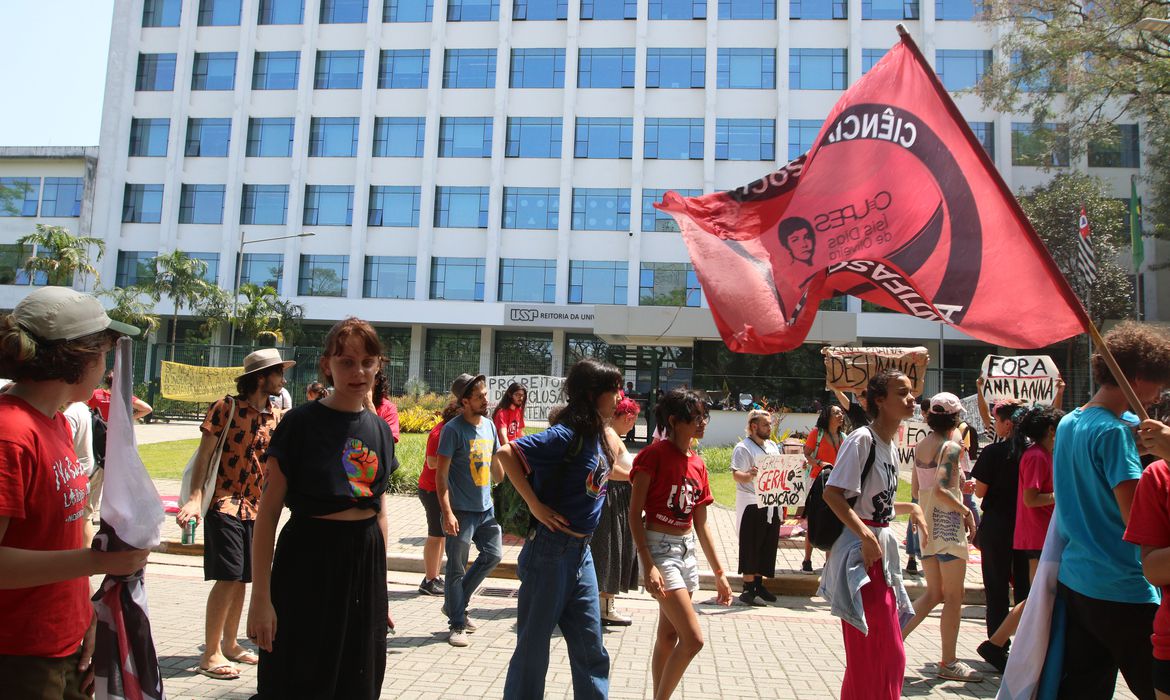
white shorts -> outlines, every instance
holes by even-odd
[[[670,591],[684,588],[693,593],[699,588],[699,578],[696,555],[696,538],[693,531],[683,535],[672,535],[646,530],[647,542],[653,561],[664,579],[664,591]]]

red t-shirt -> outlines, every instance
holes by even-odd
[[[385,398],[377,409],[378,416],[386,422],[390,429],[394,442],[398,444],[400,437],[400,431],[399,416],[396,404]]]
[[[1160,549],[1170,547],[1170,468],[1163,459],[1153,463],[1145,469],[1136,488],[1132,504],[1128,526],[1123,539],[1135,545]],[[1154,619],[1152,641],[1154,659],[1170,662],[1170,586],[1162,586],[1162,601]]]
[[[500,411],[496,413],[493,419],[499,434],[506,436],[508,442],[513,441],[523,436],[525,425],[523,411],[520,407],[512,407]]]
[[[1053,466],[1052,455],[1036,444],[1024,451],[1020,459],[1018,497],[1013,547],[1017,550],[1039,550],[1043,549],[1047,531],[1054,511],[1054,506],[1029,507],[1024,504],[1024,489],[1034,488],[1043,493],[1052,493],[1054,489],[1053,482]]]
[[[651,478],[644,507],[646,523],[655,522],[672,528],[685,529],[691,526],[694,508],[712,503],[713,497],[709,488],[707,471],[703,460],[696,453],[684,454],[670,440],[660,440],[641,450],[634,459],[631,479],[639,473],[647,473]]]
[[[0,516],[11,519],[0,544],[6,547],[43,551],[84,549],[83,519],[88,490],[86,470],[75,455],[68,421],[60,412],[48,418],[23,400],[9,395],[0,395],[0,488]],[[92,618],[88,578],[79,578],[28,588],[0,590],[0,655],[64,657],[76,652]]]
[[[436,457],[441,433],[445,422],[440,422],[430,431],[425,448],[425,453],[424,464],[419,476],[418,485],[419,488],[427,491],[433,492],[437,490],[436,479],[437,470],[431,468],[426,464],[425,458]]]

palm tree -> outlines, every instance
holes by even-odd
[[[97,295],[109,298],[114,304],[107,312],[110,318],[140,328],[145,336],[151,335],[156,332],[160,324],[159,318],[151,313],[152,307],[140,300],[145,291],[137,286],[125,287],[99,290]]]
[[[268,332],[276,333],[283,340],[288,339],[298,334],[304,313],[304,307],[281,298],[272,286],[245,283],[240,286],[239,292],[246,302],[238,306],[234,321],[241,337],[256,340],[261,333]]]
[[[98,238],[85,236],[76,236],[64,227],[35,224],[35,232],[17,239],[17,244],[33,252],[22,267],[30,276],[45,272],[49,286],[72,286],[74,273],[80,273],[83,286],[86,277],[92,274],[96,280],[100,281],[99,272],[93,264],[101,260],[105,250],[105,242]],[[97,254],[91,263],[90,248],[96,248]]]
[[[171,355],[173,359],[174,345],[176,341],[178,316],[183,307],[193,310],[206,300],[215,296],[219,289],[204,278],[207,271],[207,263],[180,250],[176,250],[154,258],[157,272],[153,280],[146,282],[144,287],[148,294],[157,302],[164,296],[169,297],[173,304],[170,332]]]

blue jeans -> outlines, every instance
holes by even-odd
[[[446,557],[445,609],[449,619],[450,630],[463,629],[466,625],[466,610],[469,597],[502,559],[502,543],[501,528],[494,518],[493,510],[483,512],[453,511],[459,523],[459,532],[457,536],[447,536],[445,540]],[[470,569],[466,567],[472,542],[476,546],[478,554]]]
[[[907,526],[906,546],[906,552],[910,558],[921,557],[921,551],[919,538],[915,527],[912,522]],[[912,499],[912,503],[918,504],[918,499]]]
[[[549,647],[554,628],[559,626],[568,650],[575,700],[603,699],[608,696],[609,657],[603,645],[597,581],[591,551],[587,543],[569,535],[552,532],[539,524],[534,533],[529,536],[518,559],[518,572],[521,582],[519,593],[516,648],[510,662],[504,692],[505,700],[538,700],[544,697],[545,679],[549,661]]]

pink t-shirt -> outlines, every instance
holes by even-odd
[[[1047,532],[1054,510],[1054,505],[1033,508],[1025,505],[1024,494],[1026,489],[1034,488],[1043,493],[1053,493],[1053,466],[1052,455],[1036,444],[1026,449],[1021,457],[1019,472],[1018,502],[1013,547],[1017,550],[1039,550],[1043,548]]]

